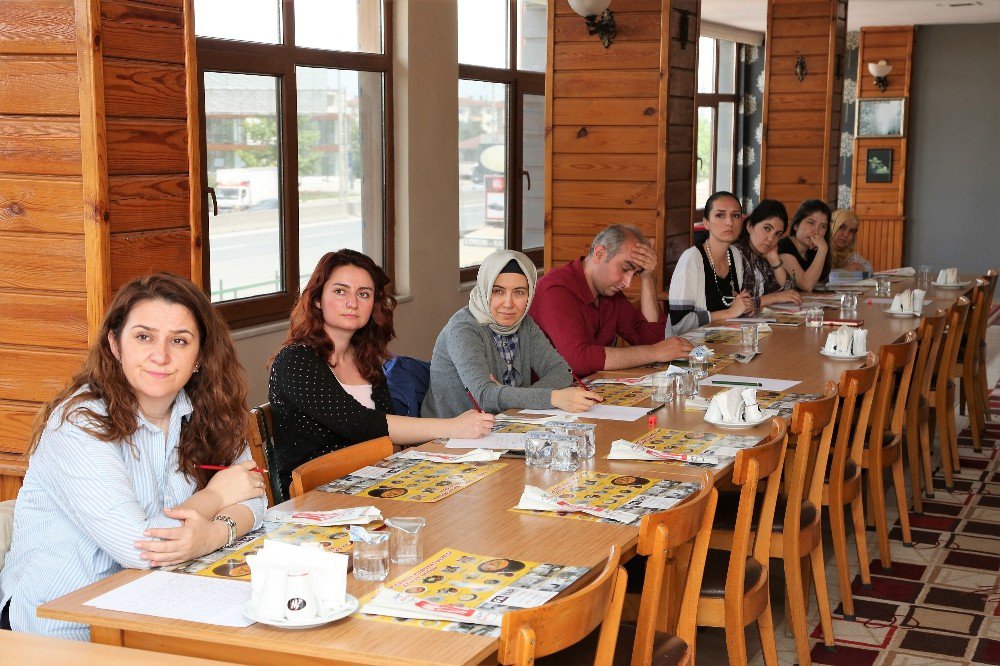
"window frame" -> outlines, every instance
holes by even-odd
[[[735,187],[738,172],[737,153],[740,138],[738,129],[739,99],[738,89],[740,61],[739,56],[739,43],[734,41],[736,48],[733,61],[734,72],[734,93],[719,94],[720,70],[719,66],[721,53],[720,38],[703,35],[701,37],[712,39],[715,47],[713,72],[714,80],[713,93],[695,92],[695,115],[696,119],[700,108],[713,108],[713,119],[711,148],[712,160],[710,179],[712,192],[716,191],[718,160],[719,104],[730,102],[734,104],[733,125],[733,140],[731,164],[731,182]],[[696,202],[696,222],[703,220],[704,202]],[[697,190],[697,175],[694,186]],[[697,135],[694,143],[697,147]],[[697,78],[695,84],[697,92]],[[736,189],[732,186],[731,191]],[[699,47],[699,58],[701,52]]]
[[[382,266],[392,280],[395,270],[394,203],[393,90],[392,70],[393,54],[393,0],[382,0],[382,54],[327,50],[295,45],[294,20],[294,2],[280,2],[282,39],[279,45],[197,36],[199,115],[202,168],[207,190],[195,196],[201,196],[202,224],[200,242],[202,249],[202,279],[207,291],[211,291],[211,256],[210,229],[212,216],[209,210],[207,180],[207,127],[205,97],[205,72],[274,76],[277,80],[279,173],[281,198],[279,226],[279,245],[284,286],[281,291],[213,304],[232,329],[286,320],[299,295],[299,207],[297,150],[291,148],[298,146],[297,66],[374,72],[382,74],[383,132],[383,207],[381,239]]]
[[[524,95],[541,95],[544,99],[546,73],[517,69],[518,25],[518,0],[508,0],[508,65],[503,68],[458,63],[458,79],[503,84],[507,86],[506,134],[505,139],[506,168],[505,173],[505,239],[504,248],[522,251],[541,269],[543,263],[544,247],[522,249],[523,231],[522,198],[524,187],[523,150],[523,129]],[[472,282],[477,279],[479,264],[469,267],[459,266],[460,282]],[[551,31],[551,26],[547,26],[547,31]]]

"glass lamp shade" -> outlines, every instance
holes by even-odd
[[[868,63],[868,69],[871,75],[877,78],[886,77],[893,69],[892,65],[888,64],[886,60],[882,59],[877,63]]]
[[[568,0],[571,8],[578,14],[583,17],[594,16],[602,14],[605,9],[609,6],[611,0]]]

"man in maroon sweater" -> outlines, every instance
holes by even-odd
[[[657,301],[653,275],[657,260],[652,246],[635,226],[627,225],[611,225],[597,235],[587,256],[548,272],[539,280],[529,313],[577,375],[586,376],[598,371],[628,368],[685,357],[693,347],[686,339],[673,336],[667,317],[661,310]],[[636,308],[623,293],[636,275],[640,280],[640,308]],[[628,347],[611,347],[617,334],[629,343]]]

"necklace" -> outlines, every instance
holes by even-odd
[[[735,301],[736,286],[733,281],[733,275],[731,254],[731,248],[727,248],[726,252],[727,268],[728,271],[726,280],[730,286],[731,296],[724,295],[719,282],[719,278],[711,251],[707,240],[703,245],[704,250],[712,272],[716,288],[721,298],[723,305],[727,307],[731,305]]]

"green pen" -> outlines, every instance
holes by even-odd
[[[761,387],[764,385],[759,382],[743,382],[720,380],[713,380],[710,382],[714,385],[746,386],[751,387]]]

